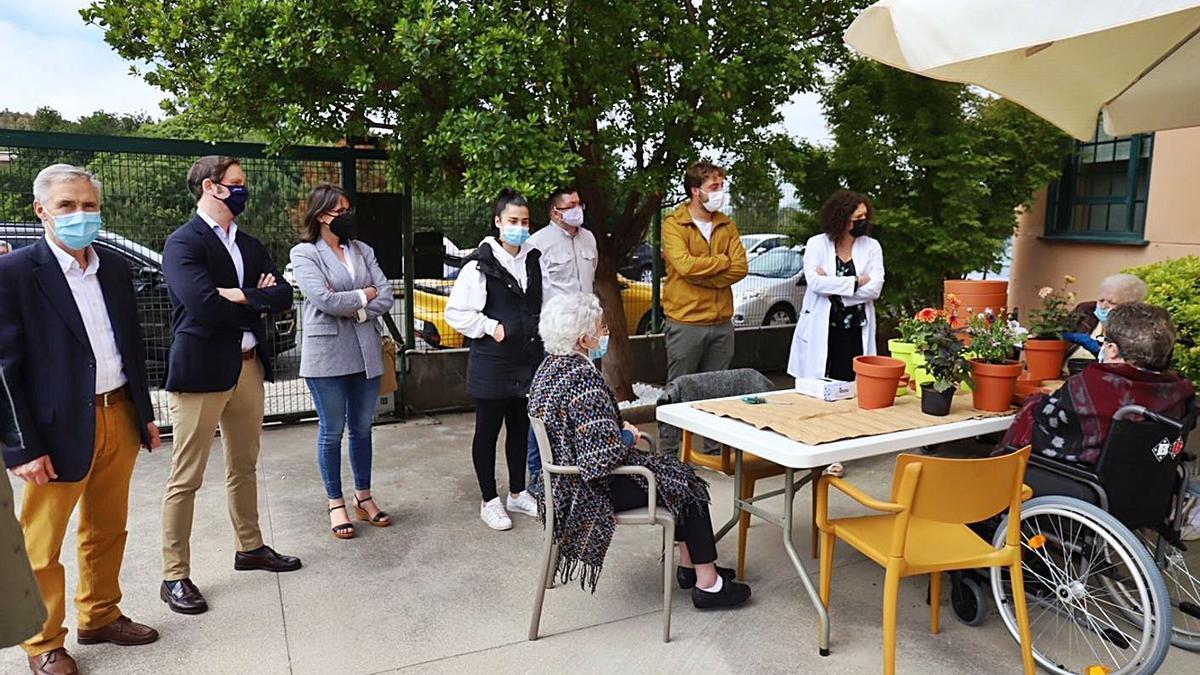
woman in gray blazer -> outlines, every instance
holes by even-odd
[[[355,484],[354,506],[358,518],[375,527],[390,526],[391,518],[376,505],[371,495],[372,440],[371,425],[383,369],[381,336],[378,317],[388,312],[393,302],[391,287],[371,248],[356,239],[356,219],[347,194],[335,185],[321,184],[311,191],[303,221],[302,241],[289,252],[297,284],[304,297],[300,375],[306,379],[319,415],[317,458],[327,494],[332,533],[339,539],[353,539],[356,530],[349,520],[341,484],[341,440],[344,427],[349,426],[349,457]]]

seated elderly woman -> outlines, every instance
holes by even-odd
[[[1137,404],[1155,412],[1176,418],[1184,416],[1194,392],[1192,384],[1169,369],[1177,331],[1165,309],[1142,303],[1126,303],[1113,308],[1107,316],[1106,335],[1099,354],[1099,361],[1068,379],[1060,389],[1049,396],[1038,395],[1027,400],[1002,442],[1002,447],[1021,447],[1032,443],[1034,451],[1048,457],[1093,468],[1107,439],[1115,412],[1124,405]]]
[[[1103,337],[1108,317],[1113,308],[1123,304],[1144,302],[1147,296],[1147,285],[1139,278],[1130,274],[1116,274],[1104,278],[1100,283],[1097,301],[1081,303],[1074,310],[1079,319],[1079,323],[1074,332],[1064,334],[1063,338],[1077,345],[1094,357],[1098,357],[1101,342],[1096,338]]]
[[[622,435],[623,429],[638,435],[637,427],[622,421],[617,401],[592,361],[604,355],[608,339],[599,302],[592,294],[566,294],[551,299],[542,310],[539,328],[548,356],[535,374],[530,391],[529,414],[544,421],[551,445],[553,464],[579,466],[580,475],[552,475],[555,514],[554,536],[560,552],[554,576],[565,581],[580,573],[582,586],[588,585],[594,591],[615,527],[615,513],[648,505],[647,484],[641,476],[610,476],[611,470],[623,465],[647,466],[656,477],[658,503],[674,515],[680,562],[676,577],[681,588],[690,589],[696,608],[722,608],[740,604],[750,598],[751,587],[733,580],[734,570],[716,566],[717,554],[708,505],[707,484],[688,466],[669,455],[650,454],[636,449]],[[545,523],[544,490],[538,488],[539,513]]]

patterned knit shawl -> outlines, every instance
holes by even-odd
[[[555,519],[553,537],[560,550],[555,575],[564,585],[579,574],[581,587],[594,591],[616,524],[607,478],[612,470],[625,464],[648,467],[657,479],[658,502],[678,518],[691,504],[709,501],[707,482],[695,475],[693,468],[668,455],[649,454],[626,446],[621,439],[622,420],[616,400],[597,369],[581,356],[552,356],[545,359],[534,378],[530,393],[529,413],[544,421],[553,452],[553,458],[542,458],[555,464],[580,467],[580,475],[556,475],[552,477]],[[539,475],[531,489],[538,501],[541,520],[545,524],[544,490]],[[642,487],[646,487],[644,478],[632,476]]]

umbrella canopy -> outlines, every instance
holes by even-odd
[[[1200,125],[1200,1],[1184,0],[882,0],[863,11],[845,32],[845,42],[854,50],[885,64],[935,79],[977,85],[1013,101],[1084,141],[1095,137],[1097,116],[1103,113],[1105,132],[1118,135]]]

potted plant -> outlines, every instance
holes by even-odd
[[[921,387],[922,397],[921,406],[924,413],[943,417],[949,413],[953,397],[960,383],[970,383],[972,378],[971,365],[965,357],[966,347],[957,337],[945,312],[935,312],[935,316],[928,324],[918,351],[924,360],[924,370],[932,379]]]
[[[1010,358],[1015,348],[1025,340],[1025,331],[1015,322],[998,319],[994,313],[981,313],[971,318],[968,325],[968,331],[972,339],[971,347],[976,357],[971,360],[973,380],[973,401],[975,409],[1000,412],[1007,411],[1010,407],[1017,379],[1022,370],[1020,362]]]
[[[892,357],[903,362],[905,366],[905,371],[911,381],[916,375],[916,368],[921,365],[917,351],[919,345],[923,340],[923,335],[927,331],[935,311],[930,308],[925,308],[911,317],[904,318],[898,323],[897,328],[900,338],[888,340],[889,353]],[[897,395],[902,395],[907,392],[907,384],[898,388]]]
[[[1026,366],[1031,380],[1052,380],[1060,378],[1068,344],[1061,336],[1075,327],[1074,307],[1076,300],[1075,293],[1066,288],[1076,280],[1071,275],[1065,275],[1063,288],[1057,289],[1047,286],[1040,289],[1038,294],[1042,304],[1040,308],[1032,309],[1029,313],[1031,324],[1029,330],[1030,336],[1024,347]]]

